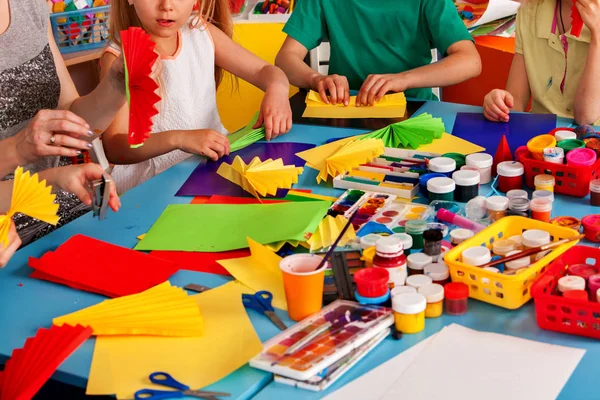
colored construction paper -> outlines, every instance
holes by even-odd
[[[138,243],[136,250],[206,251],[213,252],[233,250],[247,247],[247,236],[262,244],[266,244],[286,240],[306,240],[307,236],[315,231],[320,221],[326,214],[331,202],[317,201],[309,202],[289,202],[276,204],[224,205],[205,204],[201,205],[169,205],[152,227],[143,240]]]
[[[335,217],[328,215],[321,221],[318,228],[308,241],[311,252],[326,248],[332,246],[341,233],[348,222],[348,221],[342,214]],[[344,246],[357,237],[352,225],[351,224],[342,237],[337,246]]]
[[[229,272],[216,262],[216,260],[245,257],[250,255],[249,249],[240,249],[223,252],[192,252],[170,251],[152,251],[150,254],[154,257],[159,258],[173,262],[179,265],[180,269],[230,276]]]
[[[548,114],[511,113],[509,122],[493,122],[486,120],[482,113],[458,113],[455,122],[453,130],[453,135],[485,148],[488,153],[494,154],[499,146],[502,135],[506,135],[507,140],[511,151],[514,154],[517,148],[521,146],[525,146],[529,140],[535,136],[547,133],[556,128],[556,115]]]
[[[279,265],[282,258],[266,247],[248,237],[248,243],[251,254],[249,257],[216,261],[225,268],[235,279],[256,292],[263,290],[270,291],[273,295],[273,306],[287,311],[287,305],[283,281],[282,273]]]
[[[35,278],[63,284],[81,290],[102,294],[109,297],[119,297],[142,292],[155,286],[165,281],[180,269],[176,263],[95,239],[82,235],[75,235],[53,251],[48,252],[38,259],[30,257],[28,265],[36,270],[30,275]]]
[[[246,198],[227,196],[214,195],[209,198],[204,204],[261,204],[273,204],[282,203],[287,200],[263,199],[259,200],[255,198]],[[191,204],[196,204],[192,202]]]
[[[49,329],[43,328],[39,329],[34,337],[28,338],[25,342],[23,348],[14,350],[11,357],[5,364],[0,392],[0,399],[28,400],[32,398],[52,375],[64,360],[68,358],[73,352],[91,336],[93,330],[79,326],[63,325],[62,327],[53,326]]]
[[[289,191],[285,199],[290,199],[296,202],[298,197],[302,197],[308,199],[315,200],[319,200],[330,201],[334,202],[338,199],[335,197],[320,195],[308,192],[309,193],[296,189]]]
[[[415,117],[392,124],[386,127],[370,133],[361,137],[361,140],[368,139],[382,139],[386,148],[409,148],[416,149],[423,145],[431,144],[436,139],[440,139],[445,129],[443,122],[441,118],[434,118],[429,114],[425,113]]]
[[[57,215],[59,205],[54,202],[56,195],[51,193],[52,187],[46,185],[45,179],[40,182],[37,174],[31,175],[29,171],[23,172],[23,167],[17,167],[14,174],[13,189],[10,208],[5,215],[0,215],[0,245],[4,247],[8,246],[8,238],[11,219],[17,213],[21,213],[31,217],[53,225],[57,225],[59,218]]]
[[[241,283],[231,282],[192,297],[201,311],[204,319],[204,333],[203,337],[179,338],[129,336],[97,338],[86,393],[89,395],[116,394],[119,399],[131,399],[136,391],[142,388],[165,389],[149,382],[148,377],[151,373],[158,371],[167,371],[178,380],[195,389],[199,389],[218,381],[245,364],[262,350],[262,345],[249,319],[241,299],[242,294],[247,293],[247,289]]]
[[[228,139],[230,143],[230,153],[236,152],[256,142],[265,138],[265,127],[263,126],[255,129],[253,127],[256,123],[258,119],[259,113],[256,113],[252,120],[248,124],[248,125],[236,132],[228,135]]]
[[[199,310],[193,298],[189,296],[185,290],[172,286],[168,281],[141,293],[104,301],[93,306],[54,319],[53,324],[59,326],[66,324],[74,325],[78,324],[91,327],[94,335],[144,335],[167,336],[201,336],[203,332],[203,320]]]
[[[197,197],[193,197],[192,202],[191,200],[190,204],[206,204],[210,198],[210,196],[195,196]]]
[[[285,142],[281,143],[256,143],[241,150],[235,155],[231,154],[215,162],[208,161],[199,165],[193,172],[176,194],[178,196],[210,196],[215,195],[245,197],[251,197],[253,196],[239,186],[216,174],[216,172],[222,163],[232,163],[236,156],[241,157],[244,161],[248,163],[255,157],[262,159],[276,159],[281,158],[286,165],[293,165],[300,167],[304,165],[304,161],[296,156],[296,153],[304,151],[314,147],[316,145],[300,143]],[[285,197],[287,190],[277,190],[276,198],[281,198]]]
[[[386,95],[372,106],[366,106],[356,107],[356,96],[350,96],[348,107],[342,104],[333,105],[325,103],[317,92],[311,90],[306,97],[306,108],[302,117],[315,118],[396,118],[403,117],[406,113],[406,98],[404,93],[398,93]]]
[[[470,142],[454,135],[446,133],[443,133],[441,138],[438,140],[434,140],[431,144],[420,146],[418,150],[421,152],[441,154],[452,153],[457,153],[466,155],[479,152],[485,151],[485,148]]]

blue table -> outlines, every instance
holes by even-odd
[[[110,213],[107,220],[100,222],[88,214],[58,230],[18,252],[6,268],[0,271],[0,323],[4,329],[0,330],[0,363],[4,362],[14,349],[22,346],[26,338],[32,336],[39,327],[49,327],[53,318],[88,306],[103,300],[102,296],[75,290],[64,286],[28,278],[31,269],[26,265],[28,256],[38,257],[47,251],[54,249],[77,232],[125,247],[133,247],[137,242],[137,236],[146,232],[168,204],[187,203],[191,199],[173,196],[198,163],[200,158],[192,157],[132,190],[122,197],[123,207],[118,214]],[[600,344],[593,340],[541,331],[536,325],[532,303],[516,311],[510,311],[472,300],[469,313],[461,317],[444,316],[435,320],[429,320],[425,331],[416,335],[406,335],[399,343],[387,339],[329,390],[334,390],[453,322],[477,329],[504,333],[554,343],[584,348],[588,351],[562,393],[562,398],[588,398],[585,394],[595,375],[595,361],[600,355]],[[246,366],[211,386],[209,390],[232,392],[232,399],[246,399],[255,395],[263,399],[284,398],[288,400],[298,398],[320,398],[318,394],[274,383],[270,374]],[[94,344],[90,339],[64,363],[52,377],[57,380],[81,387],[86,385]],[[291,132],[275,141],[292,141],[319,144],[330,138],[346,137],[365,132],[358,130],[295,125]],[[447,129],[452,129],[456,112],[479,112],[481,108],[447,103],[428,102],[418,113],[427,112],[444,119]],[[554,215],[572,215],[578,217],[595,212],[588,204],[588,200],[556,196]],[[173,284],[182,286],[191,282],[213,287],[225,283],[228,278],[189,271],[181,271],[170,279]],[[316,186],[316,171],[306,168],[296,187],[310,189],[319,194],[338,196],[342,191],[333,189],[331,183]],[[275,335],[278,331],[268,320],[253,313],[248,313],[262,341]],[[277,312],[287,325],[291,323],[284,312]],[[558,125],[567,126],[571,121],[561,120]]]

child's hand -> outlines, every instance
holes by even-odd
[[[288,97],[288,87],[281,87],[268,88],[263,99],[258,119],[256,123],[253,127],[254,129],[258,128],[264,124],[265,128],[265,135],[267,140],[273,139],[280,135],[287,133],[291,129],[292,123],[292,114]]]
[[[509,114],[514,105],[514,99],[511,93],[505,90],[498,89],[494,89],[485,96],[483,105],[484,115],[488,120],[496,122],[509,122]]]
[[[9,242],[6,248],[3,244],[4,243],[0,243],[0,268],[5,267],[10,259],[18,249],[21,245],[21,240],[16,230],[15,223],[11,220],[8,234],[8,238]]]
[[[369,75],[362,85],[356,98],[356,106],[366,105],[373,106],[376,102],[380,101],[387,92],[394,92],[396,93],[405,91],[407,88],[407,84],[403,74],[385,74],[381,75]]]
[[[177,140],[176,147],[185,152],[193,154],[202,155],[207,157],[214,161],[230,153],[230,146],[229,141],[226,136],[216,131],[209,129],[196,130],[182,131]]]
[[[316,76],[313,81],[311,86],[312,90],[318,91],[323,102],[334,105],[339,104],[344,104],[346,107],[349,103],[350,91],[348,81],[346,77],[335,74],[326,76],[320,75]],[[329,98],[327,94],[329,91]]]
[[[576,5],[577,8],[585,25],[587,26],[590,31],[594,36],[598,34],[598,30],[600,26],[600,0],[577,0]]]

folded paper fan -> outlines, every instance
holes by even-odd
[[[14,350],[10,359],[6,362],[3,374],[3,381],[0,390],[0,399],[23,400],[28,400],[32,398],[52,375],[64,360],[70,356],[75,350],[91,336],[93,330],[80,326],[63,325],[62,327],[53,326],[49,329],[39,329],[34,337],[27,339],[23,348]]]
[[[361,139],[366,139],[373,138],[383,140],[385,147],[390,148],[409,148],[416,149],[424,145],[430,144],[436,139],[440,139],[445,131],[445,127],[441,118],[434,118],[429,114],[425,113],[407,120],[392,124],[386,127],[368,134],[361,137]]]
[[[222,163],[216,173],[234,183],[240,186],[246,191],[250,193],[260,200],[259,196],[276,195],[278,189],[290,189],[294,183],[298,183],[298,176],[303,172],[303,168],[292,165],[284,165],[283,159],[261,161],[257,156],[249,164],[245,164],[241,157],[236,156],[232,164]]]
[[[583,28],[583,21],[579,11],[576,6],[576,0],[573,0],[573,4],[571,10],[571,17],[572,21],[570,33],[575,37],[579,37]]]
[[[140,28],[134,27],[120,33],[125,64],[125,78],[127,99],[129,106],[129,143],[132,148],[141,146],[148,137],[152,127],[152,116],[159,114],[156,105],[161,99],[156,92],[158,85],[151,75],[153,67],[158,58],[158,54],[154,50],[156,46],[149,35]]]
[[[338,238],[348,221],[343,215],[339,215],[335,218],[329,215],[327,215],[321,222],[318,228],[308,241],[310,247],[310,251],[315,251],[332,246],[336,239]],[[356,237],[356,236],[353,226],[350,226],[348,230],[346,231],[337,246],[344,246]]]
[[[54,203],[55,195],[51,193],[52,187],[47,185],[45,180],[40,182],[37,174],[31,175],[29,171],[23,172],[23,167],[18,167],[14,175],[13,190],[10,208],[6,215],[0,216],[0,241],[5,248],[8,244],[8,235],[12,216],[16,213],[21,213],[31,217],[53,225],[57,225],[59,218],[57,215],[59,205]]]
[[[230,152],[235,152],[240,150],[256,142],[265,138],[265,130],[264,126],[257,128],[253,128],[258,119],[259,114],[257,112],[252,120],[248,124],[247,126],[234,133],[228,135],[228,139],[230,143]]]
[[[305,99],[306,107],[303,117],[320,118],[399,118],[404,116],[406,112],[406,98],[404,93],[397,93],[386,95],[378,102],[371,106],[356,107],[356,96],[351,96],[349,100],[349,105],[337,104],[335,105],[324,103],[318,92],[310,91]]]
[[[59,326],[66,324],[78,324],[91,327],[94,335],[143,335],[166,336],[201,336],[203,332],[203,321],[195,301],[183,289],[171,286],[168,281],[140,293],[111,300],[106,300],[98,304],[76,312],[54,319],[53,324]]]

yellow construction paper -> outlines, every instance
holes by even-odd
[[[338,104],[334,105],[324,103],[317,92],[310,91],[306,98],[306,108],[303,117],[320,118],[399,118],[404,116],[406,112],[406,98],[404,93],[398,93],[386,95],[378,102],[371,106],[366,106],[356,107],[356,96],[351,96],[349,100],[349,105]]]
[[[434,140],[431,144],[423,145],[418,148],[418,152],[424,152],[440,154],[451,153],[458,153],[466,155],[479,152],[485,151],[485,148],[472,143],[456,136],[444,132],[439,140]]]
[[[274,252],[277,252],[281,250],[285,244],[289,244],[293,247],[297,247],[298,246],[300,242],[296,240],[291,240],[287,241],[281,241],[273,243],[268,244],[264,245],[269,249]]]
[[[91,395],[102,395],[117,394],[118,399],[131,399],[136,391],[145,388],[164,390],[166,388],[150,383],[148,376],[155,371],[166,371],[179,381],[188,385],[193,389],[199,389],[218,381],[244,365],[252,358],[262,351],[262,345],[249,319],[241,299],[242,294],[248,292],[241,283],[231,282],[192,297],[204,318],[204,335],[200,337],[179,338],[148,336],[103,336],[97,338],[94,351],[86,394]]]
[[[379,173],[370,171],[366,171],[355,169],[354,169],[347,174],[350,176],[355,177],[366,178],[380,182],[383,182],[387,176],[383,173]]]
[[[59,326],[63,324],[89,326],[94,330],[93,335],[147,335],[170,336],[201,336],[203,332],[203,320],[193,298],[189,296],[185,290],[173,286],[167,281],[143,292],[136,294],[108,300],[82,310],[54,319],[53,324]]]
[[[10,226],[10,222],[14,214],[21,213],[31,217],[53,225],[57,225],[59,218],[57,215],[59,205],[53,202],[57,196],[51,193],[52,187],[46,185],[45,179],[40,182],[37,174],[30,175],[29,171],[24,173],[22,167],[18,167],[14,173],[13,192],[12,191],[11,205],[6,215],[0,216],[0,242],[5,248],[8,244],[8,235]]]
[[[315,251],[332,246],[344,228],[348,221],[344,216],[340,215],[334,218],[328,214],[321,222],[318,228],[308,241],[311,251]],[[357,237],[352,225],[351,225],[346,231],[337,246],[344,246]]]
[[[294,196],[310,198],[318,200],[329,201],[335,202],[339,198],[328,196],[315,194],[313,193],[309,193],[293,190],[289,190],[287,195],[292,195]]]
[[[216,173],[239,186],[260,200],[260,196],[264,197],[268,195],[275,196],[278,189],[290,189],[294,183],[298,183],[298,176],[303,173],[303,168],[292,165],[284,165],[283,159],[261,161],[257,156],[248,164],[245,164],[241,157],[236,156],[232,164],[222,163]]]
[[[146,235],[147,234],[142,234],[137,237],[138,240],[142,240]]]
[[[287,305],[282,275],[279,265],[282,258],[266,247],[248,237],[248,242],[251,255],[247,257],[223,260],[216,260],[222,266],[237,280],[255,291],[267,290],[273,294],[273,306],[280,309],[287,310]]]

